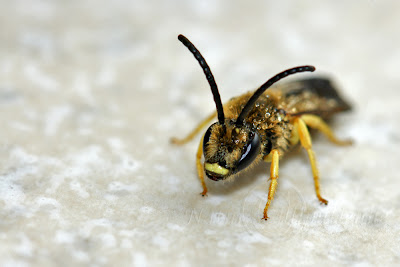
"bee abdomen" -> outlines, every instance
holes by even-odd
[[[283,96],[287,103],[287,111],[295,110],[296,111],[291,115],[311,113],[325,118],[339,112],[350,110],[351,106],[339,95],[337,90],[330,80],[326,78],[308,78],[287,83],[282,86],[282,90]]]

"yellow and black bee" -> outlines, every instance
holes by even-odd
[[[329,140],[338,145],[350,145],[351,140],[338,140],[324,120],[339,112],[349,110],[350,106],[341,98],[328,79],[322,78],[312,78],[294,81],[277,86],[270,87],[284,77],[301,72],[313,72],[316,68],[307,65],[288,69],[274,76],[262,85],[254,92],[249,92],[231,99],[224,106],[222,104],[216,82],[208,65],[203,57],[194,45],[184,35],[179,35],[178,39],[190,50],[201,66],[209,83],[216,105],[216,112],[207,118],[192,132],[184,139],[173,138],[172,142],[176,144],[183,144],[189,141],[217,116],[218,120],[208,128],[200,142],[196,158],[196,162],[198,173],[203,189],[202,195],[207,195],[207,189],[204,179],[204,172],[206,173],[207,177],[215,181],[224,180],[231,177],[252,165],[262,160],[271,162],[270,173],[270,185],[268,195],[268,200],[265,207],[263,219],[268,220],[267,212],[273,198],[277,185],[279,166],[279,159],[289,150],[299,143],[304,147],[308,154],[314,179],[316,195],[320,202],[324,204],[329,203],[320,194],[319,176],[308,127],[315,128],[327,136]],[[204,153],[204,171],[200,160]]]

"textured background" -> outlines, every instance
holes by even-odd
[[[253,1],[247,4],[241,1],[57,1],[1,0],[0,5],[0,161],[0,266],[34,266],[121,265],[152,266],[156,264],[181,266],[212,265],[268,266],[283,265],[351,265],[360,266],[393,265],[400,261],[400,238],[399,119],[400,1]],[[269,165],[263,163],[229,183],[209,182],[209,197],[202,199],[195,168],[195,155],[198,139],[182,147],[171,146],[168,141],[171,136],[183,136],[215,108],[206,80],[197,63],[175,37],[183,32],[197,45],[210,64],[219,85],[223,101],[257,87],[272,75],[286,68],[301,64],[314,64],[317,68],[316,74],[330,75],[341,89],[342,93],[354,106],[354,112],[338,116],[332,125],[339,136],[354,138],[355,146],[343,148],[333,146],[320,135],[314,136],[314,146],[319,164],[323,196],[331,201],[327,207],[320,206],[315,197],[310,169],[305,151],[297,150],[281,162],[279,186],[269,213],[271,219],[265,222],[261,218],[267,196]]]

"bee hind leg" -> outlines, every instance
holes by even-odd
[[[216,115],[217,113],[215,112],[205,119],[194,129],[185,137],[181,139],[174,137],[173,136],[170,140],[171,143],[178,145],[182,145],[190,141],[206,126],[211,122]]]
[[[328,201],[321,196],[320,189],[319,174],[314,153],[312,149],[312,144],[310,135],[305,122],[300,116],[300,118],[296,118],[294,122],[295,127],[298,133],[301,144],[306,150],[307,151],[311,166],[314,180],[314,184],[317,197],[321,203],[327,205]]]
[[[278,175],[279,171],[279,153],[277,149],[273,149],[268,156],[263,159],[266,161],[271,161],[270,174],[270,178],[271,182],[270,183],[268,195],[268,199],[264,210],[264,215],[262,219],[266,220],[270,217],[267,216],[267,212],[270,205],[274,197],[275,191],[276,191]]]
[[[352,140],[341,140],[337,138],[329,126],[318,116],[310,114],[306,114],[301,116],[301,118],[305,123],[308,126],[312,128],[316,129],[320,131],[333,143],[340,146],[345,146],[353,144]]]

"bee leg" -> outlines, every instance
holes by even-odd
[[[264,209],[264,216],[262,219],[266,220],[268,219],[267,212],[270,205],[274,197],[275,191],[276,191],[277,183],[279,168],[279,153],[277,149],[273,149],[268,156],[263,159],[266,161],[271,161],[270,174],[270,181],[271,179],[268,195],[268,200]]]
[[[314,128],[320,131],[333,143],[337,145],[342,146],[350,145],[352,144],[352,140],[339,140],[335,135],[329,126],[318,116],[309,114],[306,114],[301,116],[301,118],[305,123],[308,127]]]
[[[315,189],[317,197],[321,203],[327,205],[328,201],[321,196],[320,192],[319,173],[316,165],[316,161],[314,153],[312,149],[312,144],[310,135],[308,130],[306,124],[302,118],[301,117],[295,119],[294,124],[299,135],[300,140],[301,144],[306,150],[307,151],[311,166],[314,180]]]
[[[201,122],[196,128],[185,137],[181,139],[174,137],[173,136],[170,140],[171,143],[178,145],[182,145],[192,140],[201,130],[211,122],[216,115],[217,113],[215,112]]]
[[[207,194],[207,187],[205,183],[203,167],[201,163],[201,159],[203,152],[203,138],[201,138],[196,156],[196,164],[199,178],[201,182],[201,184],[203,188],[203,192],[201,194],[202,196],[206,196]]]

